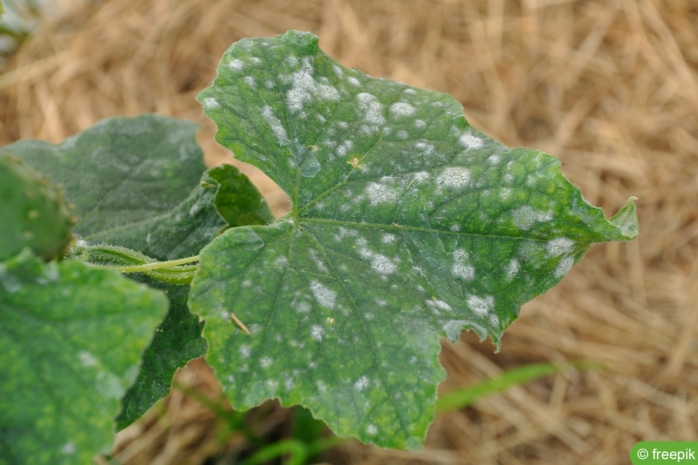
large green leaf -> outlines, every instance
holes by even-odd
[[[0,264],[0,366],[0,464],[90,464],[94,453],[107,451],[113,439],[115,417],[121,409],[121,399],[138,372],[142,353],[150,341],[167,308],[167,300],[163,294],[127,279],[112,271],[95,269],[79,261],[52,262],[45,264],[26,251]]]
[[[0,225],[0,261],[12,256],[29,246],[36,254],[46,259],[51,259],[60,253],[67,245],[70,239],[70,231],[74,222],[59,190],[36,172],[28,165],[8,152],[0,151]]]
[[[509,149],[472,128],[464,118],[461,106],[450,96],[371,77],[339,65],[319,49],[315,35],[291,31],[283,36],[238,41],[225,53],[213,85],[199,94],[205,113],[218,124],[217,140],[246,162],[254,164],[271,176],[292,199],[291,213],[269,226],[233,228],[202,250],[200,268],[192,284],[189,307],[206,319],[204,334],[209,343],[208,357],[235,409],[249,408],[275,396],[285,405],[303,404],[341,435],[351,435],[382,446],[418,449],[434,414],[436,387],[445,375],[438,362],[440,335],[456,340],[464,327],[499,344],[503,331],[516,319],[521,305],[555,285],[584,254],[592,242],[631,239],[638,233],[632,200],[609,222],[601,210],[590,206],[560,172],[559,160],[533,149]],[[249,336],[231,320],[231,313],[250,329]]]
[[[76,229],[89,244],[106,244],[130,248],[160,261],[197,255],[200,249],[227,227],[268,223],[273,218],[261,195],[245,176],[228,164],[205,171],[202,152],[194,140],[196,125],[156,115],[144,115],[134,118],[117,118],[106,120],[58,145],[29,140],[12,144],[7,147],[61,184],[79,219]],[[143,367],[135,383],[124,398],[124,407],[118,420],[119,427],[125,427],[139,417],[156,401],[168,393],[173,373],[192,359],[205,355],[206,344],[201,335],[201,322],[187,310],[188,286],[160,283],[145,277],[133,277],[167,293],[170,300],[170,309],[143,358]]]

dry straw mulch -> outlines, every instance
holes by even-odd
[[[154,112],[195,120],[202,125],[200,140],[211,163],[232,158],[213,143],[213,125],[204,118],[193,96],[212,80],[219,57],[232,42],[244,36],[273,35],[292,28],[317,32],[324,50],[346,64],[372,74],[454,94],[463,103],[467,118],[478,128],[510,145],[529,145],[560,156],[565,174],[582,189],[587,199],[612,215],[631,194],[638,197],[641,237],[634,242],[597,245],[558,287],[527,305],[504,338],[502,353],[494,355],[490,343],[479,344],[467,333],[459,344],[443,344],[442,361],[449,371],[444,390],[496,375],[506,368],[530,362],[592,359],[605,363],[606,370],[562,373],[480,401],[472,408],[439,416],[430,430],[424,452],[384,451],[350,442],[334,451],[326,460],[356,464],[398,463],[491,464],[628,464],[628,450],[639,440],[698,440],[698,152],[698,4],[690,0],[616,0],[594,1],[534,0],[430,0],[360,1],[110,0],[106,2],[65,4],[61,13],[46,21],[0,76],[0,143],[31,137],[58,141],[106,117]],[[167,401],[159,429],[148,436],[155,422],[151,419],[121,434],[117,449],[133,459],[124,463],[199,464],[217,451],[235,450],[235,438],[221,439],[211,409],[176,393]],[[286,209],[286,198],[256,170],[245,168],[278,212]],[[215,381],[199,362],[206,376],[181,375],[181,383],[198,386],[216,400],[219,395]],[[278,424],[277,413],[266,412],[262,423]]]

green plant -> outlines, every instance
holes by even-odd
[[[436,387],[445,375],[437,360],[442,335],[454,340],[467,328],[499,345],[504,330],[516,319],[521,305],[558,283],[594,242],[631,239],[637,236],[637,221],[632,198],[610,221],[562,176],[558,159],[533,149],[509,149],[472,128],[450,96],[364,75],[339,65],[319,49],[315,35],[291,31],[279,37],[243,40],[232,45],[222,58],[214,84],[198,95],[206,114],[218,124],[217,140],[241,160],[260,167],[291,197],[291,212],[275,220],[257,190],[231,165],[205,169],[192,124],[154,115],[106,120],[58,145],[24,140],[3,148],[59,184],[77,220],[70,242],[59,229],[46,240],[54,251],[48,262],[37,257],[36,231],[19,224],[26,240],[20,252],[0,233],[0,300],[2,371],[0,387],[0,458],[7,463],[86,463],[93,454],[108,449],[116,416],[118,428],[128,425],[168,391],[173,372],[194,357],[206,355],[234,408],[242,411],[275,397],[284,405],[303,405],[341,436],[352,436],[385,447],[419,449],[436,409]],[[34,217],[33,228],[51,227],[33,208],[38,194],[45,209],[59,197],[33,193],[1,199],[11,218]],[[65,219],[63,204],[54,215]]]

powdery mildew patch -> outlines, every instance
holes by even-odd
[[[336,292],[328,288],[318,281],[312,281],[310,284],[310,288],[318,304],[326,308],[330,309],[334,309],[336,300],[337,294]]]
[[[327,78],[321,77],[319,83],[313,76],[314,72],[310,57],[303,57],[300,70],[292,74],[290,79],[292,84],[291,89],[286,92],[286,104],[291,113],[300,114],[301,118],[306,117],[306,113],[304,110],[306,104],[319,100],[318,104],[324,101],[330,101],[334,102],[339,101],[340,95],[337,89],[333,86],[329,84]]]

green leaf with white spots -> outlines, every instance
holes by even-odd
[[[224,165],[206,170],[201,149],[195,141],[196,124],[156,115],[142,115],[137,117],[107,119],[57,145],[42,141],[22,140],[6,147],[62,187],[79,220],[75,228],[83,240],[94,245],[105,243],[128,248],[159,260],[168,260],[197,255],[200,249],[227,227],[268,223],[273,218],[261,195],[245,176],[232,166]],[[143,369],[123,400],[123,409],[118,420],[119,427],[125,427],[139,417],[156,401],[168,393],[173,373],[190,360],[205,355],[206,345],[200,334],[202,325],[187,307],[188,286],[160,283],[141,276],[130,276],[166,292],[170,300],[170,309],[143,357]]]
[[[90,242],[93,234],[101,234],[95,241],[102,241],[109,232],[118,233],[126,224],[131,229],[140,224],[169,213],[188,197],[206,169],[201,150],[195,140],[197,126],[193,123],[155,115],[143,115],[133,118],[113,118],[104,120],[56,145],[38,140],[23,140],[7,145],[5,149],[20,157],[61,187],[80,220],[74,231]],[[171,242],[182,242],[181,238],[173,237]]]
[[[115,428],[114,419],[121,409],[121,398],[137,376],[143,353],[167,309],[167,300],[163,293],[134,282],[113,271],[95,269],[79,261],[70,261],[43,263],[26,250],[0,264],[0,397],[0,464],[88,464],[96,453],[107,451],[111,446]]]
[[[385,447],[420,449],[427,428],[434,416],[437,385],[445,375],[438,361],[441,335],[456,341],[463,327],[474,331],[483,339],[488,335],[498,346],[503,332],[517,317],[521,305],[558,283],[594,242],[633,239],[637,233],[637,221],[632,200],[610,221],[561,175],[559,160],[533,149],[508,149],[470,126],[463,116],[462,107],[450,96],[368,76],[342,66],[320,51],[316,36],[292,31],[280,37],[243,40],[232,45],[222,58],[214,84],[198,95],[206,113],[218,124],[217,140],[244,161],[263,169],[291,198],[291,213],[270,225],[230,229],[202,250],[200,268],[192,284],[189,307],[207,320],[203,334],[209,343],[208,357],[235,409],[251,408],[269,398],[279,398],[283,405],[303,404],[341,436],[351,435]],[[248,327],[249,336],[233,321],[232,315]]]

